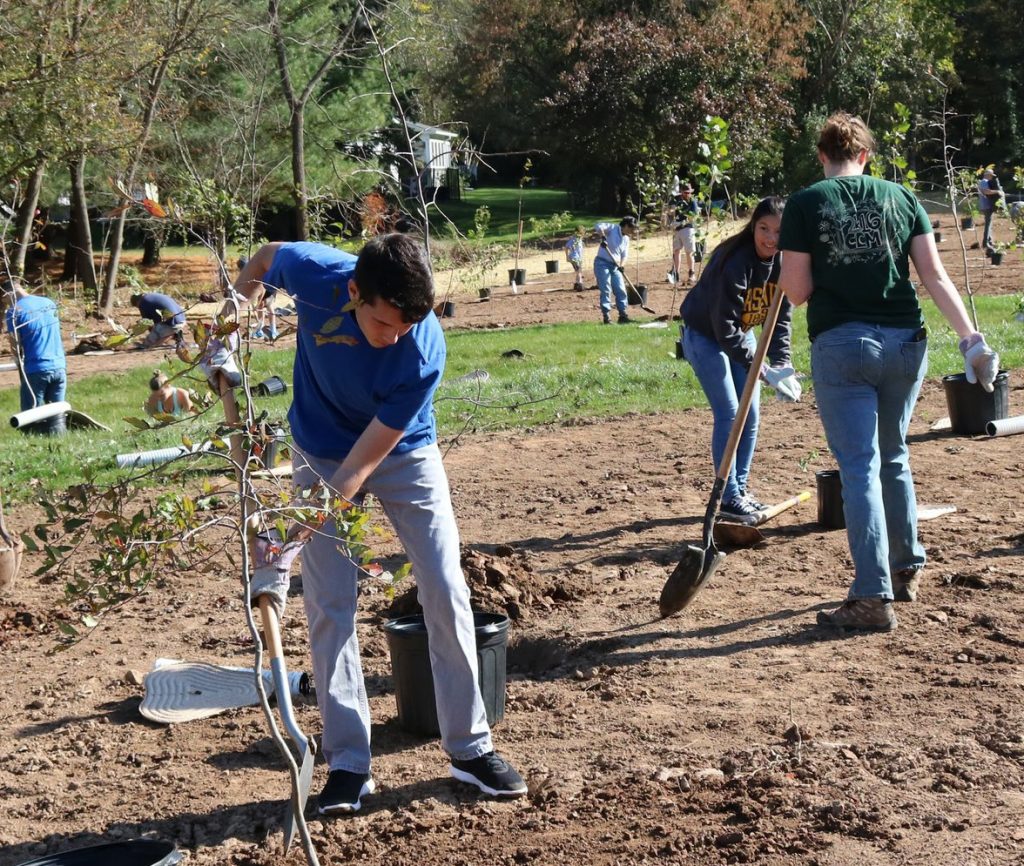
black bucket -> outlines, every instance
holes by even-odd
[[[551,274],[559,273],[560,261],[556,259],[556,260],[545,260],[546,273]]]
[[[182,856],[176,849],[173,843],[163,841],[138,839],[134,840],[96,845],[47,856],[20,864],[20,866],[171,866],[181,860]]]
[[[973,229],[974,225],[973,217],[965,217],[961,219],[961,228],[964,230],[968,230]]]
[[[255,389],[256,393],[265,396],[274,396],[282,394],[287,391],[287,385],[279,376],[272,376],[257,385]]]
[[[936,231],[932,234],[934,234],[934,239],[935,243],[941,243],[943,238],[942,231]]]
[[[627,300],[629,305],[638,306],[646,306],[648,298],[648,287],[644,284],[634,285],[627,285]]]
[[[843,529],[846,525],[843,507],[842,484],[839,470],[824,470],[816,473],[817,495],[817,522],[824,527],[831,529]]]
[[[388,621],[384,625],[392,663],[392,672],[400,727],[410,732],[430,736],[440,735],[431,665],[429,656],[427,629],[422,615],[411,615]],[[478,680],[489,724],[493,725],[504,717],[506,682],[506,653],[509,618],[503,614],[474,611],[474,620],[478,667]]]
[[[451,301],[444,301],[442,305],[441,316],[443,318],[450,318],[455,316],[455,303]]]
[[[510,284],[514,283],[519,286],[526,285],[526,270],[521,268],[519,269],[509,269],[508,272]]]
[[[944,376],[942,380],[950,419],[952,432],[961,435],[985,434],[988,422],[1008,418],[1008,371],[1000,371],[995,379],[991,393],[985,391],[980,384],[969,384],[964,373]]]

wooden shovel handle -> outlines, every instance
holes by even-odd
[[[736,414],[717,474],[717,478],[723,481],[727,480],[732,469],[739,440],[746,422],[754,391],[759,382],[760,370],[766,356],[772,335],[779,317],[783,295],[781,287],[776,287],[776,291],[768,310],[739,402]]]
[[[806,490],[793,497],[770,507],[761,512],[762,517],[761,521],[762,523],[795,506],[810,499],[812,491]]]

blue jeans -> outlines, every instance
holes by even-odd
[[[992,222],[994,214],[994,209],[992,210],[988,210],[983,212],[984,223],[982,243],[982,248],[987,248],[993,246],[992,235]]]
[[[917,509],[905,435],[927,366],[927,340],[915,340],[919,330],[849,322],[818,335],[812,344],[811,357],[815,396],[829,446],[838,463],[841,477],[846,525],[855,574],[849,597],[893,599],[892,572],[924,565],[926,553],[917,536]]]
[[[58,370],[26,373],[27,383],[23,379],[20,390],[20,406],[22,411],[52,403],[64,401],[66,391],[66,370]],[[66,425],[65,414],[60,414],[22,428],[24,432],[55,434],[65,433]]]
[[[429,635],[429,649],[443,746],[450,756],[461,761],[478,757],[494,749],[479,686],[476,638],[469,591],[460,564],[459,539],[447,480],[437,445],[429,445],[404,454],[387,456],[368,478],[364,488],[380,502],[411,561]],[[368,774],[370,767],[370,717],[355,625],[359,572],[331,535],[334,523],[328,522],[302,551],[302,583],[319,708],[323,723],[322,750],[329,769]],[[340,469],[340,462],[315,458],[294,447],[295,483],[300,490],[321,478],[330,485]]]
[[[617,309],[621,315],[627,312],[627,297],[623,275],[610,260],[602,258],[595,258],[594,265],[594,271],[598,284],[600,296],[600,307],[604,313],[610,312],[612,291],[614,291]]]
[[[744,366],[730,359],[715,339],[706,336],[688,326],[684,331],[683,342],[685,358],[689,361],[708,400],[713,413],[712,454],[717,474],[737,413],[739,401],[748,373]],[[735,460],[723,492],[723,502],[739,497],[746,489],[757,438],[759,419],[759,399],[760,385],[754,390],[748,415],[738,443]],[[748,331],[745,338],[751,349],[757,344],[752,331]]]

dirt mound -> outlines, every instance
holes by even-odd
[[[491,553],[465,546],[461,553],[461,564],[471,595],[471,604],[475,610],[504,611],[512,621],[526,620],[539,611],[551,611],[557,607],[582,599],[593,591],[592,578],[588,568],[575,569],[569,573],[552,575],[540,573],[536,570],[533,553],[517,551],[508,545],[497,545]],[[395,599],[388,612],[391,616],[404,616],[423,612],[417,596],[417,590],[414,586]]]

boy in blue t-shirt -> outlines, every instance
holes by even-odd
[[[303,490],[320,481],[357,505],[368,492],[381,502],[411,560],[429,634],[438,717],[452,776],[492,796],[519,797],[528,790],[519,774],[494,751],[478,682],[474,621],[460,560],[459,539],[447,481],[437,443],[432,397],[444,371],[446,348],[442,330],[435,315],[432,273],[422,244],[406,234],[386,234],[370,240],[357,257],[317,243],[270,243],[259,249],[239,275],[234,290],[246,299],[254,298],[269,285],[293,297],[297,312],[297,345],[293,375],[293,401],[289,414],[294,443],[295,486]],[[370,718],[355,628],[358,568],[341,550],[329,521],[303,547],[303,589],[323,731],[322,748],[330,771],[318,805],[321,815],[358,811],[362,797],[376,788],[370,773]],[[288,588],[287,566],[257,570],[252,579],[251,596],[270,595],[280,616]]]

